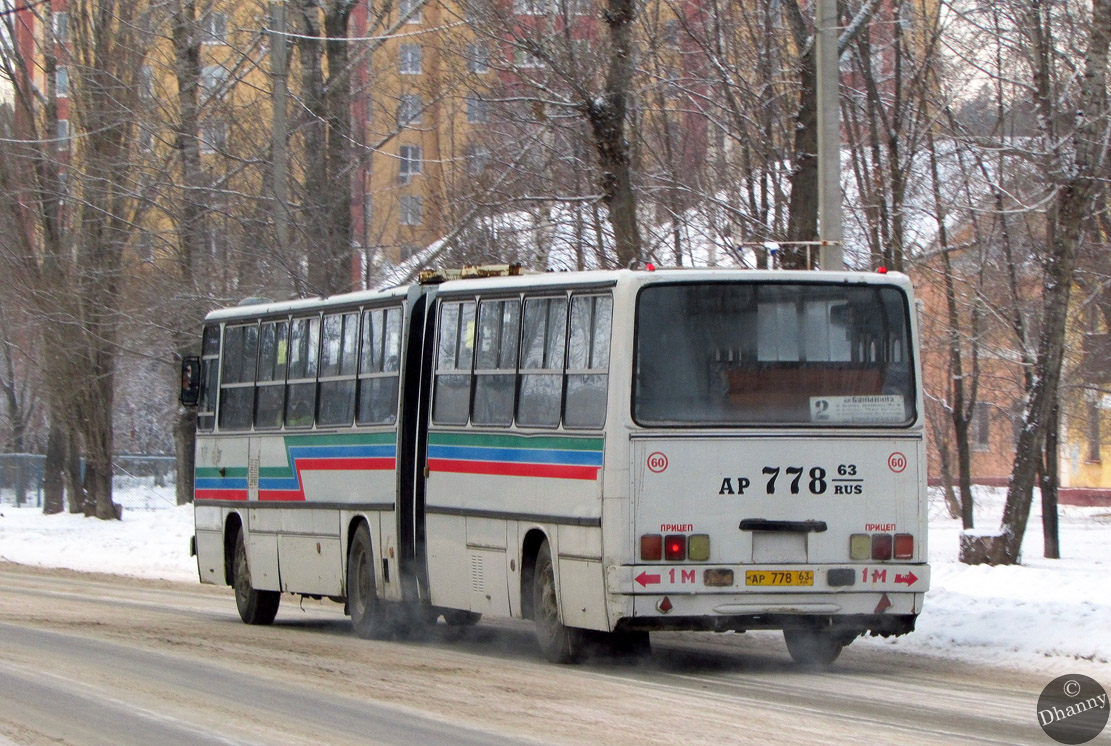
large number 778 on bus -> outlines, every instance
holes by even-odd
[[[914,302],[908,278],[898,274],[717,270],[627,271],[462,278],[312,300],[247,305],[213,312],[204,322],[200,356],[183,363],[183,401],[197,405],[194,548],[201,582],[232,585],[241,619],[257,625],[273,622],[283,592],[342,602],[359,635],[372,638],[435,623],[474,624],[482,615],[533,620],[541,650],[553,662],[571,661],[598,643],[645,651],[655,630],[782,630],[793,659],[827,664],[861,634],[898,635],[912,631],[928,585],[924,426]]]

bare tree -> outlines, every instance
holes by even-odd
[[[11,32],[17,24],[39,23],[43,42],[37,49],[6,47],[3,63],[14,87],[18,138],[3,151],[0,171],[11,222],[18,228],[3,250],[29,302],[45,321],[40,358],[49,382],[50,422],[71,437],[79,434],[85,458],[85,513],[105,519],[120,515],[112,498],[113,408],[121,297],[124,289],[123,254],[139,218],[128,154],[133,140],[137,81],[143,58],[144,7],[134,0],[93,3],[73,2],[68,10],[68,38],[55,40],[49,4],[40,7],[44,15],[34,18],[31,8],[17,14]],[[69,117],[63,120],[58,113],[58,53],[65,56],[69,96]],[[39,62],[48,85],[43,93],[34,84],[32,73]],[[71,141],[62,121],[78,134]]]

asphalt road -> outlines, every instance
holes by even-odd
[[[241,625],[229,589],[0,565],[0,743],[168,746],[172,744],[584,744],[872,744],[1052,744],[1036,722],[1037,697],[1052,675],[908,656],[877,645],[851,645],[832,668],[816,671],[794,667],[778,635],[654,634],[652,655],[637,660],[601,658],[573,666],[552,666],[539,657],[529,623],[485,621],[463,631],[439,625],[424,640],[366,641],[356,638],[339,605],[285,596],[276,623],[269,628]],[[1106,731],[1094,743],[1111,743]]]

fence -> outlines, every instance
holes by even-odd
[[[43,496],[43,468],[45,457],[40,454],[0,454],[0,503],[41,507]],[[119,454],[114,459],[113,467],[114,481],[120,483],[148,482],[154,487],[165,487],[176,483],[176,459],[172,456],[164,456],[129,454]],[[82,460],[81,467],[83,474],[84,464]]]

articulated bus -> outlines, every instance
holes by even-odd
[[[311,300],[255,303],[213,312],[204,321],[200,356],[183,362],[183,402],[197,405],[194,550],[202,583],[231,585],[244,623],[271,624],[283,592],[343,602],[360,637],[382,637],[430,623],[473,624],[483,616],[533,620],[542,653],[553,662],[570,662],[598,643],[645,652],[652,630],[782,630],[793,659],[827,665],[858,635],[901,635],[912,630],[928,586],[924,421],[914,305],[909,279],[901,274],[686,269],[601,271],[453,279]]]

